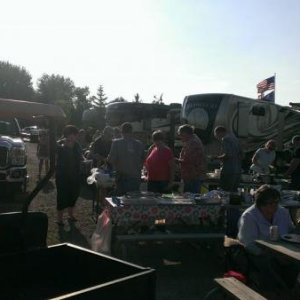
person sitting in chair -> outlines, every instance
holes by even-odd
[[[238,239],[244,246],[248,254],[249,264],[258,271],[260,283],[265,289],[271,291],[277,288],[282,291],[283,290],[291,287],[295,284],[298,271],[294,266],[284,261],[274,258],[266,253],[255,244],[255,240],[270,240],[270,226],[278,226],[279,237],[294,230],[295,228],[289,213],[287,209],[279,205],[280,193],[269,185],[265,184],[258,188],[255,194],[255,204],[248,208],[242,215],[238,224]]]

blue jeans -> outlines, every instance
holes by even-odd
[[[200,179],[195,179],[193,180],[184,180],[184,192],[196,193],[200,193],[200,189],[202,182],[202,180]]]

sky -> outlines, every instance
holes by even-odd
[[[153,96],[163,94],[164,103],[182,103],[185,96],[193,94],[210,93],[231,93],[242,96],[257,98],[256,83],[276,74],[276,103],[287,106],[289,102],[300,102],[300,0],[106,0],[11,0],[1,2],[0,35],[0,59],[25,68],[31,75],[35,88],[37,80],[45,73],[61,75],[72,79],[77,87],[89,87],[92,95],[96,94],[97,87],[101,84],[109,101],[121,96],[130,102],[138,92],[143,102],[152,102]]]

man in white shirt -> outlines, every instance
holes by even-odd
[[[268,175],[270,172],[270,167],[273,163],[275,160],[276,155],[275,151],[276,147],[276,142],[273,140],[268,140],[263,148],[259,148],[255,153],[252,158],[252,162],[251,169],[252,170],[257,173],[260,174]]]

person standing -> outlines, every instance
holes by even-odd
[[[79,196],[80,190],[80,163],[83,159],[81,148],[77,141],[79,131],[76,126],[71,125],[67,125],[64,129],[63,134],[64,138],[57,142],[56,176],[57,198],[57,225],[64,226],[63,219],[64,211],[67,209],[68,214],[70,223],[77,221],[74,216],[74,209],[76,201]]]
[[[148,187],[148,191],[159,193],[167,192],[172,186],[174,178],[174,159],[172,150],[164,144],[164,135],[162,131],[158,130],[153,132],[152,136],[153,144],[151,148],[150,152],[146,159],[144,164],[147,171]]]
[[[241,176],[241,162],[243,155],[241,147],[238,140],[233,133],[228,132],[226,128],[222,126],[219,126],[214,129],[214,134],[215,138],[221,142],[222,149],[220,155],[215,158],[221,160],[222,164],[220,178],[220,186],[223,190],[232,192],[236,191],[239,185]]]
[[[294,149],[292,156],[292,158],[289,169],[287,171],[285,174],[286,178],[287,176],[291,176],[291,186],[290,184],[291,189],[296,190],[300,190],[300,136],[298,135],[299,136],[294,136],[292,140],[292,144]]]
[[[108,126],[106,126],[103,130],[103,134],[101,135],[92,143],[90,152],[88,156],[89,158],[93,159],[93,162],[94,166],[100,167],[102,164],[106,162],[106,159],[110,151],[112,143],[113,135],[114,132],[112,127]]]
[[[39,160],[38,175],[38,180],[41,180],[41,172],[42,174],[43,165],[45,165],[45,172],[47,175],[49,168],[49,136],[46,130],[41,130],[39,133],[39,138],[37,146],[37,156]]]
[[[135,191],[139,190],[141,181],[141,172],[143,164],[144,158],[144,146],[141,141],[134,139],[132,135],[132,125],[127,122],[122,124],[121,128],[122,138],[113,140],[111,147],[110,152],[107,158],[108,163],[112,165],[116,172],[116,195],[123,195],[131,191]]]
[[[263,148],[259,148],[255,153],[252,158],[252,163],[253,163],[250,168],[250,169],[259,174],[264,174],[268,175],[270,172],[270,166],[274,163],[276,156],[275,150],[276,148],[276,142],[273,140],[268,140]]]
[[[80,129],[79,131],[78,142],[81,147],[83,152],[87,149],[89,144],[88,143],[86,137],[86,133],[85,129]]]
[[[180,164],[181,175],[184,185],[184,192],[199,193],[200,191],[201,184],[205,176],[205,157],[204,148],[202,143],[200,139],[194,134],[193,129],[190,125],[186,124],[179,127],[178,134],[183,143],[183,146],[180,155],[179,159],[177,159]]]

